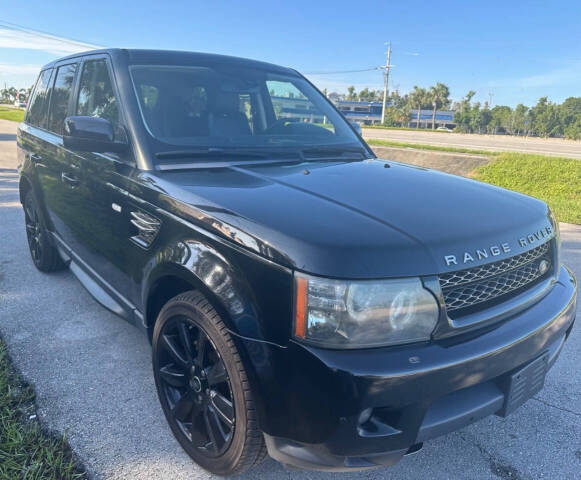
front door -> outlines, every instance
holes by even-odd
[[[82,259],[91,270],[98,275],[106,287],[110,287],[127,302],[126,307],[134,303],[130,266],[132,261],[128,256],[128,248],[131,236],[135,235],[131,213],[134,209],[128,202],[129,197],[125,194],[130,188],[130,177],[136,172],[131,154],[76,152],[75,157],[80,167],[80,188],[77,208],[83,218],[78,234],[83,237]],[[87,57],[81,66],[77,96],[73,106],[73,115],[99,117],[109,120],[113,125],[116,137],[125,135],[121,113],[108,57],[100,55]]]

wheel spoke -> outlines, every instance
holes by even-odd
[[[40,246],[39,242],[35,239],[33,242],[33,255],[35,259],[39,259],[41,254]]]
[[[177,344],[175,335],[164,334],[163,339],[165,346],[167,350],[178,365],[184,368],[188,366],[187,360],[181,352],[180,352]]]
[[[229,425],[233,425],[234,421],[234,410],[232,402],[227,399],[221,394],[215,391],[211,391],[211,404],[218,415]]]
[[[208,442],[208,437],[204,434],[203,429],[199,429],[200,425],[198,422],[198,420],[203,411],[202,405],[194,403],[190,419],[191,424],[190,433],[190,439],[193,445],[200,447],[205,446]]]
[[[174,387],[182,387],[186,385],[187,381],[185,373],[176,369],[173,364],[160,368],[159,372],[163,380],[170,385]]]
[[[186,359],[190,364],[192,360],[192,345],[190,333],[188,326],[185,321],[179,322],[178,328],[179,336],[181,344],[185,353]]]
[[[222,361],[218,361],[217,363],[211,366],[206,369],[207,380],[210,386],[214,386],[221,383],[228,381],[228,376],[226,370]]]
[[[192,410],[194,406],[194,402],[190,392],[186,392],[180,399],[176,404],[172,410],[172,415],[178,420],[182,422],[187,421],[190,417]]]
[[[27,205],[25,209],[28,217],[31,222],[31,223],[35,224],[37,220],[37,218],[35,210],[29,205]]]
[[[208,435],[212,444],[214,450],[217,454],[221,447],[225,442],[226,438],[226,434],[224,433],[216,412],[210,407],[204,413],[204,419],[206,426]]]
[[[197,352],[196,358],[196,362],[198,366],[203,368],[205,356],[207,340],[206,336],[202,329],[198,327],[198,332],[196,348]]]

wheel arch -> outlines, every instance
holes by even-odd
[[[144,291],[144,320],[146,324],[149,341],[152,342],[156,319],[163,306],[172,298],[188,290],[198,290],[203,294],[218,313],[230,332],[244,366],[252,389],[257,410],[259,423],[262,427],[267,424],[268,420],[263,384],[259,371],[265,362],[265,358],[270,356],[269,352],[272,347],[260,341],[251,340],[240,333],[240,322],[245,323],[247,326],[258,319],[249,320],[250,315],[233,311],[208,284],[208,279],[201,277],[185,265],[180,263],[166,262],[158,264],[148,277],[147,287]]]
[[[197,240],[184,240],[167,245],[161,250],[154,253],[144,272],[142,286],[142,301],[145,323],[151,334],[158,313],[165,302],[174,296],[188,289],[196,289],[203,293],[222,317],[230,331],[241,336],[260,340],[264,340],[260,325],[259,310],[244,272],[233,263],[232,259],[226,257],[211,245]]]
[[[145,322],[147,329],[149,341],[152,341],[153,332],[158,314],[166,303],[172,298],[180,294],[190,290],[197,290],[203,293],[208,300],[221,316],[230,329],[231,323],[231,318],[217,296],[212,292],[202,280],[184,266],[169,263],[160,266],[149,281],[143,304],[145,308]]]
[[[31,180],[25,175],[21,175],[19,181],[19,199],[21,204],[24,204],[24,200],[27,192],[33,188]]]

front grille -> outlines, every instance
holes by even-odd
[[[551,242],[549,241],[526,252],[504,260],[473,268],[440,275],[440,282],[449,318],[457,318],[463,315],[481,309],[508,298],[508,294],[514,295],[525,289],[530,288],[536,283],[550,274],[552,261]],[[547,261],[549,267],[544,272],[539,268],[542,261]]]

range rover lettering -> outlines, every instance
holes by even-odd
[[[391,465],[421,448],[422,443],[492,414],[507,416],[542,388],[546,373],[558,356],[575,320],[577,285],[572,273],[559,262],[559,226],[546,204],[536,199],[464,178],[377,158],[356,130],[308,80],[294,70],[252,60],[208,54],[145,50],[108,49],[73,55],[46,65],[41,71],[17,135],[21,199],[32,261],[42,273],[68,268],[101,304],[145,332],[151,342],[153,375],[163,412],[180,445],[200,466],[219,475],[236,474],[262,461],[266,455],[292,467],[333,471],[358,470]]]

